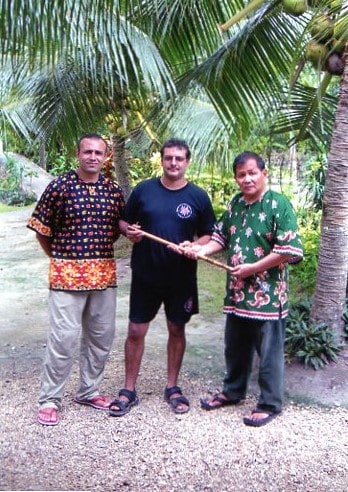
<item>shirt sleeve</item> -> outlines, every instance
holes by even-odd
[[[291,264],[300,261],[303,257],[303,249],[302,242],[298,228],[296,215],[291,203],[284,196],[280,196],[279,198],[272,200],[272,207],[275,212],[275,228],[274,245],[272,251],[277,254],[292,255]]]
[[[52,236],[55,225],[59,219],[62,203],[56,180],[54,180],[47,186],[27,223],[27,227],[42,235],[50,237]]]

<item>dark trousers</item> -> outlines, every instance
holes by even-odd
[[[284,355],[285,319],[270,321],[265,321],[245,319],[232,315],[227,315],[225,329],[225,352],[226,374],[223,383],[223,392],[231,399],[241,399],[245,398],[255,350],[260,358],[258,382],[260,389],[260,395],[258,400],[257,409],[279,413],[282,409],[284,394]]]

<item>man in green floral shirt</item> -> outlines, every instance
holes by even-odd
[[[298,230],[296,217],[291,204],[285,196],[267,189],[267,173],[264,161],[254,152],[244,152],[235,158],[233,165],[234,176],[241,192],[232,199],[228,208],[216,225],[210,242],[203,246],[194,246],[186,251],[189,257],[196,257],[213,254],[222,250],[227,250],[227,264],[231,267],[227,276],[226,294],[223,313],[227,314],[225,332],[225,349],[226,375],[224,379],[222,392],[201,401],[202,408],[209,410],[217,409],[223,406],[240,403],[245,397],[255,349],[260,357],[259,374],[260,397],[256,408],[244,418],[244,424],[258,427],[265,424],[281,412],[283,403],[284,383],[284,353],[285,319],[288,313],[288,277],[287,264],[300,261],[303,255],[302,245]]]

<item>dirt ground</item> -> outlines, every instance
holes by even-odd
[[[35,239],[35,234],[24,226],[32,208],[27,208],[0,215],[0,245],[1,249],[0,268],[0,383],[11,373],[15,375],[32,373],[34,378],[38,377],[45,349],[47,326],[47,282],[48,260],[41,251]],[[286,394],[289,402],[312,402],[323,405],[348,407],[348,353],[342,356],[337,364],[333,364],[322,370],[305,369],[301,364],[286,365]],[[224,371],[223,350],[223,337],[224,315],[209,318],[198,315],[193,318],[187,328],[187,351],[185,356],[183,369],[192,378],[196,377],[207,381],[207,386],[219,388]],[[122,359],[123,343],[126,335],[128,306],[128,297],[130,277],[129,260],[125,258],[118,263],[119,286],[118,293],[117,322],[117,334],[114,345],[114,349]],[[152,324],[147,339],[145,360],[151,361],[153,357],[165,357],[166,333],[163,314],[160,314]],[[251,380],[250,392],[257,394],[256,369]]]

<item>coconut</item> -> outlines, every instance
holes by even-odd
[[[330,17],[324,14],[321,14],[314,18],[314,19],[310,30],[311,34],[316,40],[321,41],[325,41],[331,39],[333,35],[334,31],[334,23]]]
[[[325,66],[327,72],[333,75],[341,76],[343,74],[344,70],[344,62],[342,58],[336,53],[332,53],[328,58],[326,61]]]
[[[305,58],[313,63],[316,68],[321,68],[324,64],[328,54],[328,48],[323,44],[316,41],[312,39],[306,46],[305,54]]]
[[[294,16],[298,16],[302,14],[306,11],[308,7],[307,0],[284,0],[282,1],[283,9],[286,13]]]

